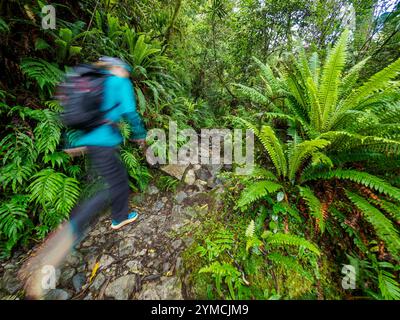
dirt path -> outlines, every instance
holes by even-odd
[[[190,229],[200,223],[211,209],[220,203],[221,186],[216,177],[220,167],[210,166],[199,166],[195,169],[167,168],[166,172],[172,169],[181,173],[169,172],[186,182],[173,193],[160,191],[152,184],[145,193],[133,195],[131,201],[132,208],[136,208],[140,215],[136,222],[117,231],[111,230],[109,213],[104,215],[94,224],[86,237],[68,257],[58,272],[58,279],[56,289],[50,290],[45,298],[62,300],[71,299],[183,299],[188,298],[183,290],[185,275],[182,268],[182,253],[192,242]],[[23,298],[22,286],[16,278],[16,274],[21,264],[30,252],[13,256],[14,257],[0,266],[0,298],[7,299]],[[95,275],[91,277],[95,268]]]

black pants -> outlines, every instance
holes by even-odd
[[[99,192],[90,198],[77,205],[72,211],[70,221],[76,232],[79,238],[88,226],[91,220],[98,214],[107,207],[111,203],[111,209],[112,219],[119,222],[127,218],[129,210],[129,184],[127,172],[120,158],[118,148],[108,147],[88,147],[89,159],[93,170],[102,177],[107,186],[107,188]]]

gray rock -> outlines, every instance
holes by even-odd
[[[104,282],[105,282],[106,278],[102,273],[101,273],[96,276],[96,277],[93,281],[90,287],[90,289],[92,289],[96,291],[100,290],[100,289]]]
[[[77,273],[72,279],[73,286],[76,292],[82,291],[81,290],[83,286],[86,282],[86,278],[85,274],[81,273]]]
[[[169,262],[165,262],[163,265],[163,273],[165,273],[169,271],[171,267],[171,264]]]
[[[12,269],[7,269],[4,274],[2,280],[2,288],[10,294],[14,294],[18,291],[23,287],[22,283],[18,280],[16,276],[16,272]]]
[[[174,177],[178,179],[178,180],[182,180],[182,178],[185,172],[189,165],[184,165],[171,164],[161,167],[161,170]]]
[[[134,261],[129,261],[126,265],[130,272],[133,273],[139,273],[143,268],[143,266],[141,262],[137,260],[132,260]]]
[[[138,297],[139,300],[179,300],[183,299],[181,291],[181,283],[177,277],[162,277],[159,283],[152,282],[144,284],[141,292]]]
[[[126,238],[120,242],[119,249],[119,254],[121,257],[132,254],[134,252],[135,248],[135,242],[134,238]]]
[[[93,296],[91,292],[89,292],[89,294],[85,296],[83,300],[93,300]]]
[[[71,267],[68,267],[63,270],[62,270],[59,281],[62,286],[67,286],[74,275],[75,275],[76,271],[75,269]]]
[[[131,295],[135,289],[136,287],[136,275],[126,275],[115,280],[108,285],[105,291],[105,295],[109,297],[111,297],[117,300],[127,300]]]
[[[172,248],[176,250],[179,249],[179,248],[182,244],[182,240],[178,239],[171,243]]]
[[[100,258],[99,263],[100,267],[105,268],[112,264],[115,261],[114,258],[106,254],[105,254]]]
[[[216,177],[219,172],[220,172],[223,167],[223,165],[221,164],[209,164],[211,165],[206,165],[206,166],[212,177]]]
[[[163,201],[160,200],[158,201],[154,204],[152,211],[153,209],[154,213],[160,211],[162,208],[163,210],[163,208],[165,204]]]
[[[202,181],[206,181],[211,177],[212,177],[211,173],[204,167],[203,167],[195,172],[197,179],[198,179]]]
[[[144,202],[145,198],[144,194],[141,193],[136,195],[131,198],[131,202],[134,204],[142,204]]]
[[[60,289],[51,289],[53,290],[49,290],[49,292],[45,295],[44,299],[47,300],[67,300],[71,298],[71,294],[68,291]]]
[[[81,264],[83,260],[83,256],[80,252],[75,250],[76,251],[73,251],[69,254],[68,255],[65,260],[65,264],[74,267],[76,267]]]
[[[194,172],[194,170],[188,170],[185,176],[184,181],[185,183],[189,185],[193,185],[194,184],[196,180],[196,176]]]
[[[151,185],[149,186],[147,191],[149,195],[154,195],[159,193],[159,189],[155,186]]]
[[[180,270],[182,266],[182,263],[183,261],[181,257],[178,257],[175,264],[175,268],[176,270]]]
[[[207,184],[207,182],[202,180],[196,180],[194,184],[195,187],[197,188],[198,192],[204,192],[205,188],[205,187]]]
[[[178,204],[180,204],[187,198],[187,194],[183,191],[178,192],[175,196],[175,199]]]

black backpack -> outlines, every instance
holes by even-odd
[[[87,132],[107,122],[104,117],[106,112],[102,112],[100,109],[103,99],[104,87],[104,82],[109,75],[105,73],[100,69],[92,65],[87,65],[83,64],[76,67],[66,75],[64,82],[59,85],[56,97],[64,109],[60,117],[63,124],[69,128],[82,130]]]

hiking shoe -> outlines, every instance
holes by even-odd
[[[128,215],[127,219],[124,220],[120,222],[118,222],[114,220],[112,220],[111,228],[115,230],[119,229],[127,224],[128,224],[136,220],[138,216],[138,213],[134,211]]]

